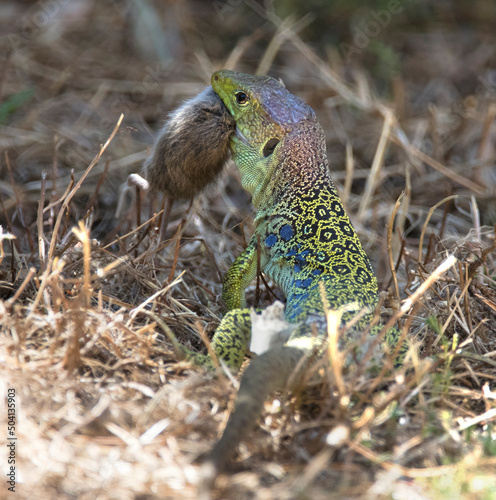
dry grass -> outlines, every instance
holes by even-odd
[[[174,340],[204,350],[202,337],[213,333],[223,312],[220,300],[221,278],[251,233],[252,209],[232,167],[192,205],[179,201],[173,206],[166,240],[159,242],[160,200],[144,200],[137,205],[134,191],[122,188],[128,174],[138,171],[163,117],[181,98],[195,94],[222,63],[249,72],[257,69],[247,61],[256,57],[265,71],[284,77],[288,87],[313,105],[326,131],[333,175],[379,278],[387,307],[383,321],[398,319],[413,347],[404,367],[393,373],[386,361],[384,369],[321,370],[319,381],[293,399],[280,394],[268,403],[259,429],[241,446],[230,475],[219,477],[212,498],[462,498],[494,498],[496,394],[496,264],[495,243],[494,94],[477,94],[477,79],[496,55],[494,44],[466,67],[476,85],[466,96],[452,98],[450,80],[436,81],[438,101],[428,91],[415,93],[420,83],[414,70],[396,78],[391,98],[378,99],[364,70],[351,69],[335,52],[329,51],[330,65],[297,35],[309,19],[280,21],[265,11],[266,23],[226,54],[216,40],[217,60],[214,64],[199,47],[198,35],[184,11],[175,12],[183,44],[169,62],[186,60],[177,70],[170,64],[146,63],[138,47],[141,33],[133,20],[112,8],[88,2],[59,7],[50,25],[19,39],[13,51],[10,38],[2,38],[5,47],[0,95],[7,116],[0,132],[1,165],[0,318],[1,391],[16,388],[18,495],[23,498],[198,498],[200,478],[196,458],[209,449],[225,423],[235,384],[176,359]],[[429,54],[413,46],[405,69],[422,68],[428,80],[449,48],[432,34]],[[456,263],[434,274],[449,255],[457,258]],[[41,7],[38,3],[21,18],[32,20]],[[267,291],[261,290],[261,305],[274,300]],[[6,428],[6,407],[1,407],[2,434]],[[253,304],[258,293],[254,285],[248,292]],[[464,44],[463,37],[451,46],[453,51]],[[464,65],[458,60],[453,75]],[[114,217],[121,198],[119,218]]]

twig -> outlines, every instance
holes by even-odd
[[[419,287],[412,295],[412,296],[405,300],[398,310],[397,309],[382,328],[380,333],[375,337],[367,352],[361,361],[361,365],[365,366],[378,344],[382,341],[384,336],[389,329],[392,328],[396,321],[403,317],[414,305],[422,296],[434,283],[438,278],[457,262],[456,256],[451,255],[444,260]]]
[[[394,135],[391,135],[391,140],[402,147],[406,149],[408,153],[416,157],[453,181],[480,195],[485,193],[486,189],[478,184],[464,177],[453,170],[443,165],[412,145],[403,141]]]
[[[250,35],[240,40],[240,41],[234,48],[231,52],[223,65],[224,68],[228,69],[232,69],[237,66],[238,62],[246,51],[255,43],[264,36],[264,28],[259,28]]]
[[[103,146],[102,145],[99,152],[92,161],[74,187],[68,194],[64,200],[56,219],[48,254],[48,261],[52,261],[56,243],[58,231],[66,208],[79,188],[98,161],[114,137],[122,122],[125,115],[121,114],[111,134]]]
[[[181,241],[182,229],[183,225],[182,220],[176,232],[176,243],[175,247],[173,260],[171,268],[169,274],[168,278],[168,282],[171,282],[174,276],[175,271],[177,264],[179,256],[180,245]]]
[[[439,265],[409,298],[405,300],[403,304],[398,311],[391,319],[398,313],[399,317],[403,316],[424,293],[433,285],[435,281],[451,267],[458,261],[454,255],[450,255]]]
[[[468,269],[468,278],[471,279],[474,275],[477,269],[483,264],[484,264],[488,254],[496,249],[496,225],[495,223],[494,228],[495,237],[493,243],[489,246],[482,250],[480,258],[473,262],[469,264]]]
[[[362,221],[367,210],[370,204],[370,201],[379,179],[381,166],[383,165],[384,157],[387,149],[387,145],[394,117],[392,109],[386,109],[384,118],[384,122],[380,138],[372,164],[369,176],[368,176],[364,192],[362,196],[357,216],[358,220]]]
[[[396,271],[393,258],[392,245],[392,236],[394,221],[397,212],[401,204],[401,201],[405,193],[404,190],[398,198],[395,204],[391,215],[388,223],[387,234],[387,246],[389,261],[390,268],[392,276],[394,282],[395,292],[398,303],[400,300],[400,295]]]
[[[424,237],[427,226],[435,210],[441,205],[447,201],[452,200],[450,199],[458,198],[458,195],[452,195],[443,199],[432,207],[431,208],[428,213],[421,232],[419,244],[418,261],[420,264],[422,261],[422,250]]]
[[[19,195],[17,184],[15,183],[11,167],[10,162],[9,156],[7,151],[5,151],[5,159],[10,181],[14,194],[16,201],[16,208],[18,213],[21,226],[25,231],[30,249],[31,252],[34,253],[35,247],[33,239],[31,233],[29,229],[25,223],[22,206],[21,199]]]
[[[422,468],[424,469],[414,468],[408,468],[392,462],[386,461],[380,455],[375,453],[368,448],[353,440],[347,440],[346,445],[369,460],[379,465],[386,470],[397,470],[402,475],[407,477],[418,478],[433,477],[443,475],[456,469],[457,465],[445,465],[436,467]]]
[[[45,270],[46,266],[45,255],[45,244],[44,240],[43,217],[43,206],[45,201],[47,172],[43,169],[41,179],[41,188],[40,197],[38,205],[37,225],[38,229],[38,240],[39,256],[40,266],[41,270]]]
[[[84,278],[83,285],[82,294],[84,303],[87,308],[90,304],[91,297],[90,278],[90,270],[91,246],[88,227],[86,228],[83,221],[79,221],[79,228],[73,228],[73,232],[76,236],[81,242],[83,247],[83,280]]]
[[[488,156],[488,142],[491,136],[490,131],[495,119],[496,115],[496,103],[493,102],[489,105],[486,116],[484,121],[480,144],[478,149],[477,158],[484,160],[491,159]],[[481,163],[479,162],[474,166],[472,179],[479,183],[483,182],[481,174]]]
[[[18,299],[23,292],[25,288],[32,278],[36,273],[37,272],[35,268],[31,267],[28,272],[28,273],[21,284],[16,291],[15,294],[6,301],[6,308],[10,308],[14,302]]]
[[[268,45],[262,58],[257,68],[256,73],[258,75],[263,75],[267,74],[274,59],[281,46],[287,38],[287,33],[290,32],[295,33],[302,30],[314,20],[314,14],[307,14],[296,22],[291,16],[286,18],[278,25],[275,33],[272,39]]]
[[[186,270],[183,270],[177,278],[166,286],[158,291],[154,294],[149,297],[138,306],[130,311],[128,320],[125,327],[129,327],[132,320],[140,313],[144,312],[146,305],[153,301],[158,297],[162,295],[182,281],[182,277]]]
[[[354,164],[353,151],[351,143],[347,141],[346,148],[346,164],[345,162],[346,170],[346,175],[344,185],[344,189],[341,197],[342,203],[346,206],[350,195],[353,179]]]

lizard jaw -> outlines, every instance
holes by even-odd
[[[235,132],[235,136],[241,140],[245,145],[250,146],[250,144],[248,140],[241,130],[240,131],[239,127],[236,127]]]

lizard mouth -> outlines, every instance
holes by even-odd
[[[250,144],[247,138],[246,137],[239,128],[240,127],[236,127],[235,131],[235,135],[245,144],[248,146],[250,146]]]

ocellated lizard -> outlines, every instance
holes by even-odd
[[[239,369],[244,359],[251,333],[250,311],[246,306],[244,289],[255,279],[258,268],[277,284],[286,296],[285,316],[288,322],[296,325],[290,337],[283,346],[271,349],[253,359],[243,374],[235,408],[223,434],[210,455],[210,462],[217,471],[221,470],[237,445],[254,425],[267,395],[276,390],[284,388],[292,374],[294,384],[300,380],[306,365],[300,361],[312,352],[318,340],[326,337],[326,322],[321,290],[323,283],[328,304],[334,310],[351,303],[370,309],[346,335],[355,336],[369,324],[378,299],[377,281],[368,258],[348,217],[329,174],[324,133],[313,110],[276,80],[266,76],[254,76],[223,70],[212,74],[212,86],[235,120],[236,130],[229,141],[232,157],[240,172],[243,187],[252,194],[253,204],[257,211],[255,220],[256,230],[247,247],[231,266],[223,283],[223,299],[229,310],[216,331],[211,346],[217,356],[233,369]],[[198,364],[211,364],[207,355],[188,353],[189,358]],[[400,332],[393,328],[386,335],[388,343],[394,345]],[[346,311],[341,318],[343,324],[351,319],[356,312]],[[293,373],[298,364],[300,376]],[[380,330],[376,325],[371,333]]]

